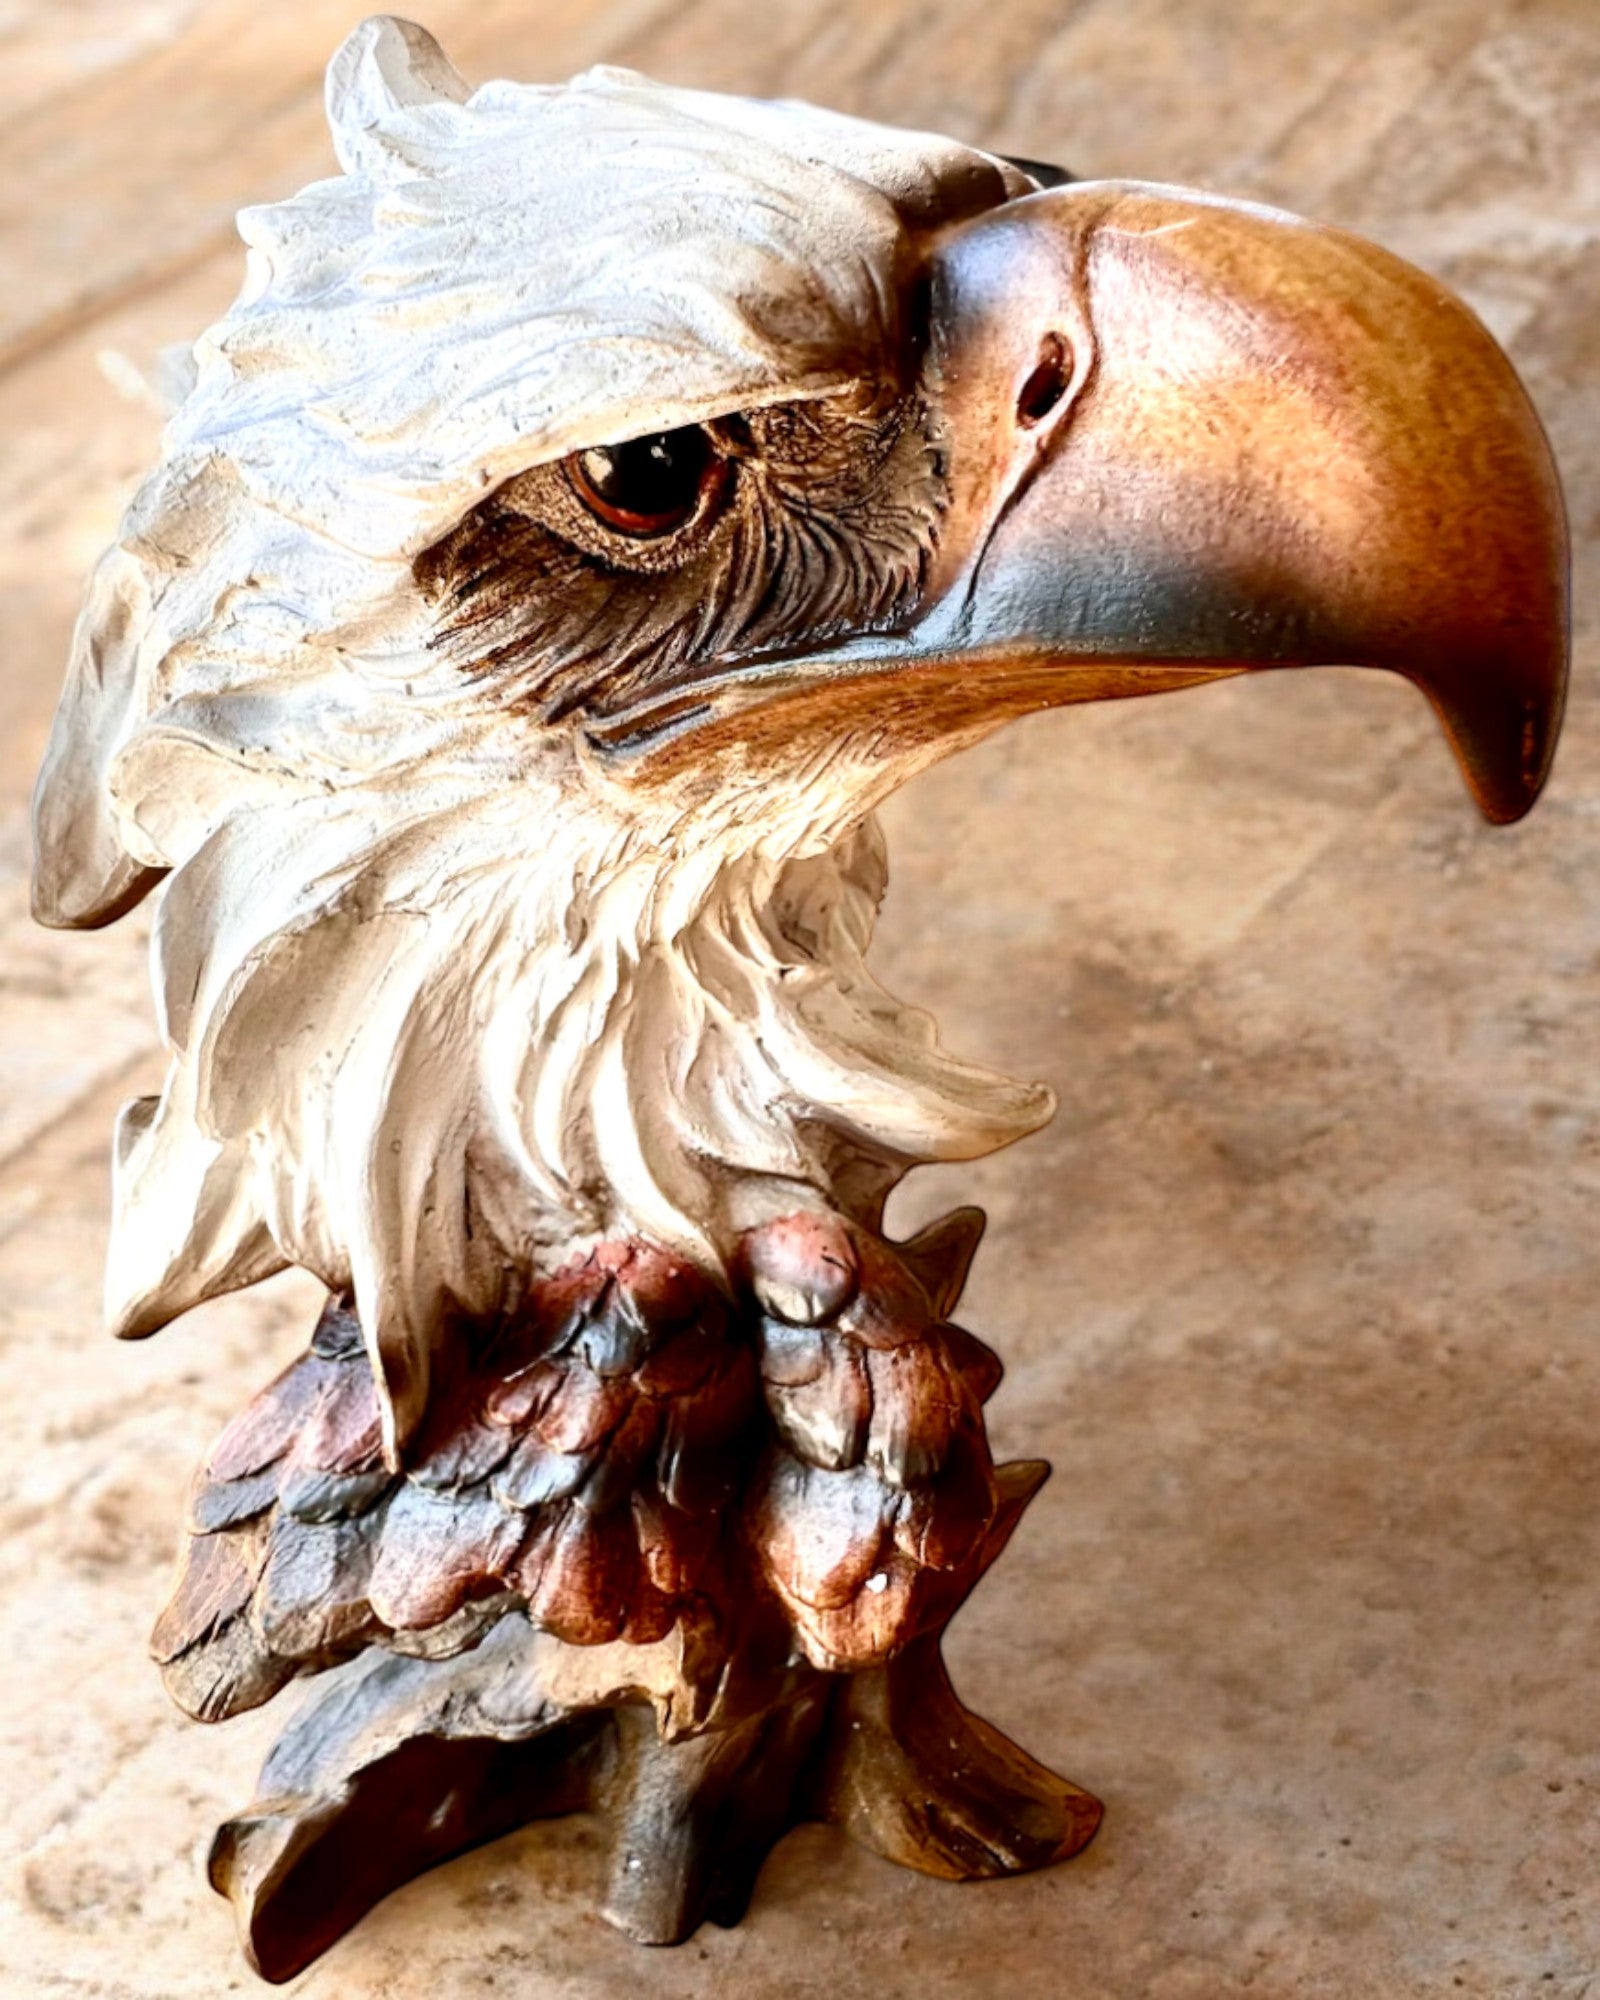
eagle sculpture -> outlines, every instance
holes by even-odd
[[[1467,309],[1431,279],[1363,241],[1268,209],[1159,186],[1089,181],[804,106],[703,95],[604,67],[560,87],[467,86],[419,27],[374,19],[334,56],[327,97],[341,174],[239,218],[250,257],[240,298],[201,339],[160,453],[92,581],[37,798],[36,913],[50,925],[105,925],[160,885],[152,958],[168,1080],[119,1121],[107,1310],[118,1334],[143,1337],[200,1302],[299,1265],[330,1293],[307,1351],[223,1432],[194,1481],[181,1574],[153,1646],[175,1700],[212,1721],[326,1674],[267,1762],[257,1803],[218,1832],[210,1865],[265,1976],[288,1978],[408,1874],[537,1814],[598,1806],[614,1834],[608,1916],[647,1941],[737,1918],[768,1846],[797,1817],[829,1817],[895,1860],[957,1878],[1038,1866],[1084,1844],[1101,1810],[960,1705],[940,1664],[940,1632],[1009,1535],[1048,1467],[993,1463],[982,1416],[1001,1364],[951,1317],[983,1220],[968,1208],[899,1243],[882,1230],[885,1196],[913,1164],[980,1157],[1048,1119],[1051,1093],[955,1058],[865,968],[886,866],[873,808],[915,772],[1039,708],[1182,688],[1253,669],[1342,663],[1397,669],[1430,700],[1485,814],[1513,821],[1538,797],[1557,738],[1566,665],[1566,529],[1547,444],[1507,360]]]

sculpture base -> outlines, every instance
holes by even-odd
[[[439,1663],[372,1653],[336,1675],[296,1718],[266,1761],[258,1800],[219,1830],[210,1853],[210,1881],[233,1902],[246,1956],[265,1980],[287,1981],[318,1957],[385,1895],[441,1861],[539,1818],[585,1809],[603,1814],[611,1834],[604,1916],[639,1943],[676,1944],[708,1919],[728,1926],[741,1918],[768,1850],[801,1819],[831,1821],[888,1859],[949,1880],[1008,1875],[1068,1858],[1094,1837],[1103,1809],[1093,1796],[1052,1773],[963,1706],[950,1684],[935,1634],[915,1642],[887,1665],[847,1676],[797,1669],[779,1700],[735,1722],[673,1737],[645,1697],[604,1706],[573,1705],[523,1619],[508,1616],[475,1652]]]

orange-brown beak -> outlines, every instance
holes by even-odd
[[[1393,669],[1413,680],[1433,704],[1483,813],[1501,823],[1525,814],[1545,783],[1560,725],[1568,652],[1568,551],[1560,487],[1542,429],[1508,360],[1476,317],[1438,282],[1361,239],[1261,208],[1139,183],[1079,183],[1016,200],[956,230],[932,252],[927,385],[947,459],[950,504],[927,591],[908,626],[806,659],[756,663],[685,696],[712,727],[812,732],[843,711],[926,746],[961,741],[1025,709],[1160,690],[1258,668],[1340,664]]]

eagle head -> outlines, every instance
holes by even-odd
[[[195,345],[193,379],[90,590],[37,800],[37,914],[53,925],[109,922],[163,879],[153,947],[167,1087],[126,1109],[119,1128],[109,1314],[121,1333],[146,1334],[200,1300],[298,1263],[354,1298],[385,1389],[391,1453],[419,1421],[433,1353],[462,1316],[491,1315],[586,1240],[637,1234],[720,1273],[741,1230],[811,1205],[870,1220],[909,1164],[981,1154],[1047,1118],[1050,1094],[956,1059],[862,964],[885,872],[872,808],[915,771],[1032,709],[1183,687],[1256,668],[1342,663],[1397,669],[1428,696],[1487,816],[1514,820],[1539,793],[1558,731],[1566,659],[1565,534],[1558,486],[1537,418],[1491,336],[1441,285],[1365,242],[1270,210],[1159,186],[1056,179],[965,145],[793,105],[716,97],[598,68],[563,86],[466,85],[420,28],[382,18],[358,27],[331,63],[327,99],[341,174],[239,218],[249,263],[239,299]]]

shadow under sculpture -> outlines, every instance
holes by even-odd
[[[1076,183],[939,138],[597,70],[562,87],[466,86],[422,29],[377,19],[334,56],[327,91],[340,176],[240,218],[251,261],[241,298],[200,341],[161,453],[94,576],[36,802],[36,913],[58,926],[109,923],[162,883],[153,951],[169,1078],[118,1125],[107,1310],[125,1337],[292,1265],[321,1276],[331,1297],[309,1347],[220,1437],[194,1483],[183,1566],[153,1646],[176,1701],[213,1721],[323,1674],[210,1859],[259,1970],[287,1979],[417,1870],[539,1815],[598,1807],[611,1829],[608,1916],[632,1937],[663,1943],[740,1914],[768,1847],[797,1818],[830,1818],[891,1859],[954,1879],[1025,1870],[1081,1848],[1101,1809],[962,1706],[939,1658],[944,1626],[1006,1543],[1047,1467],[993,1464],[981,1415],[1000,1362],[951,1318],[983,1221],[964,1209],[901,1244],[883,1235],[884,1200],[911,1165],[981,1156],[1047,1120],[1051,1093],[952,1057],[863,963],[887,873],[873,808],[915,772],[1029,711],[1319,663],[1394,668],[1424,691],[1486,816],[1514,821],[1536,800],[1555,749],[1566,671],[1566,527],[1547,444],[1509,363],[1470,312],[1432,280],[1361,240],[1257,207],[1140,183]]]

